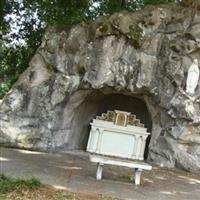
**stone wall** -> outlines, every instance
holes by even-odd
[[[188,69],[195,58],[200,62],[200,12],[192,9],[171,4],[166,6],[147,7],[141,11],[132,13],[126,12],[117,13],[110,16],[102,17],[91,23],[83,23],[67,28],[51,27],[47,29],[41,45],[32,59],[28,68],[5,97],[0,107],[0,142],[5,145],[47,151],[58,151],[72,149],[74,140],[77,136],[74,131],[74,127],[79,126],[80,120],[75,125],[78,109],[87,99],[92,92],[99,91],[103,94],[122,94],[141,99],[145,102],[151,117],[152,124],[151,139],[149,147],[148,159],[162,166],[172,167],[176,166],[191,171],[200,171],[200,87],[198,86],[194,95],[190,97],[185,91],[186,78]]]

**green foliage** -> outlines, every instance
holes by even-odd
[[[174,0],[144,0],[144,4],[146,5],[151,4],[152,5],[163,4],[175,2]]]
[[[144,4],[143,0],[138,0],[134,1],[130,0],[97,0],[93,2],[99,2],[99,6],[100,7],[96,8],[96,15],[104,15],[111,14],[115,12],[122,11],[120,10],[125,10],[134,11],[140,9],[144,6]]]
[[[49,25],[56,24],[56,25],[71,24],[77,23],[81,21],[86,19],[86,13],[90,4],[90,0],[39,0],[35,1],[29,0],[24,0],[24,6],[27,10],[29,12],[35,11],[37,10],[39,18],[42,22],[44,22]]]
[[[30,44],[27,46],[10,47],[6,47],[6,46],[2,44],[0,47],[0,98],[2,98],[12,85],[18,78],[21,73],[27,68],[29,60],[33,55],[35,52],[36,45],[32,45]]]
[[[0,175],[0,194],[4,194],[13,191],[20,191],[24,189],[35,189],[41,186],[41,184],[37,179],[33,178],[27,179],[11,178],[4,175]]]
[[[0,3],[0,98],[2,98],[19,76],[28,66],[29,61],[34,54],[36,50],[40,45],[42,36],[46,27],[50,25],[71,25],[83,21],[93,20],[100,15],[107,15],[122,10],[128,10],[132,11],[140,9],[147,4],[154,4],[174,2],[176,0],[102,0],[35,0],[37,1],[27,0],[18,1],[10,0],[1,0]],[[101,31],[106,31],[107,26],[103,26]],[[17,31],[12,31],[13,24]]]

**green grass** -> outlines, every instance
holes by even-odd
[[[24,189],[35,189],[40,187],[41,185],[41,184],[37,179],[33,178],[25,179],[15,178],[11,178],[4,175],[0,175],[0,194],[3,194],[14,191],[20,191]]]
[[[52,200],[95,200],[93,199],[100,200],[116,200],[116,198],[100,196],[91,196],[87,194],[83,194],[75,193],[67,191],[57,190],[51,187],[46,186],[41,184],[38,180],[34,178],[24,179],[14,178],[8,177],[4,175],[0,175],[0,200],[47,200],[45,199]]]

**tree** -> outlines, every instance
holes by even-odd
[[[117,11],[124,10],[136,10],[141,9],[144,5],[149,4],[168,3],[176,0],[38,0],[34,1],[30,0],[0,0],[0,36],[1,34],[0,43],[0,99],[5,94],[23,71],[28,67],[28,63],[40,44],[42,36],[46,27],[50,25],[71,25],[83,21],[93,20],[100,15],[104,15],[111,14]]]

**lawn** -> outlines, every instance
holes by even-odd
[[[22,179],[16,178],[12,178],[2,175],[0,175],[0,200],[52,200],[102,200],[113,200],[113,198],[106,197],[100,196],[90,196],[92,195],[74,193],[62,190],[58,190],[48,186],[42,185],[38,180],[34,178]]]

